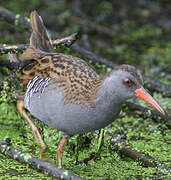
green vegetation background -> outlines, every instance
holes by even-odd
[[[5,0],[7,1],[0,0],[0,6],[7,8],[20,16],[28,17],[30,12],[35,9],[39,12],[48,28],[65,36],[69,35],[78,31],[82,33],[82,37],[78,43],[83,46],[99,55],[119,64],[127,63],[140,67],[142,73],[151,76],[160,81],[171,86],[171,41],[169,20],[171,7],[171,2],[139,0],[135,2],[126,0],[121,2],[100,0],[93,1],[78,1],[72,0],[68,1],[56,0],[51,1],[41,0],[37,1],[33,0]],[[80,150],[79,159],[85,158],[92,152],[96,150],[97,142],[97,132],[84,135],[81,143],[77,138],[72,137],[66,149],[64,160],[64,168],[69,169],[81,177],[95,180],[100,179],[171,179],[171,172],[147,167],[126,157],[122,157],[116,152],[111,149],[110,144],[114,133],[118,131],[126,133],[128,142],[131,147],[152,156],[162,163],[171,166],[171,130],[163,123],[157,123],[152,119],[150,115],[143,119],[142,117],[132,117],[131,113],[127,113],[125,108],[121,113],[120,117],[105,129],[105,136],[100,159],[85,164],[75,165],[74,148],[79,145]],[[4,82],[0,89],[0,139],[11,138],[14,146],[39,158],[38,151],[38,146],[34,141],[31,131],[26,123],[16,110],[16,99],[12,96],[16,93],[23,94],[23,90],[15,86],[15,82],[13,78],[9,77],[10,71],[4,67],[0,67],[0,82]],[[42,179],[51,179],[51,178],[28,167],[20,164],[0,154],[0,179],[7,179],[14,180],[22,179],[27,180]],[[7,23],[2,19],[0,19],[0,44],[15,44],[28,42],[30,32],[16,24],[16,27]],[[60,133],[55,130],[48,127],[39,122],[36,122],[37,126],[41,127],[46,142],[49,147],[49,153],[54,164],[55,162],[55,152]],[[162,96],[162,94],[150,92],[160,103],[166,111],[170,112],[171,103],[171,99]],[[97,31],[92,28],[91,24],[83,23],[74,19],[73,16],[78,16],[108,29],[108,34],[104,34]],[[98,64],[94,64],[90,62],[99,73],[103,74],[111,70],[105,66]],[[81,55],[76,54],[69,49],[65,48],[57,50],[59,51],[81,57]],[[137,102],[147,106],[140,101]],[[6,56],[0,58],[7,58],[7,54]],[[82,2],[80,7],[79,2]]]

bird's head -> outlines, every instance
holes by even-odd
[[[117,67],[110,73],[111,79],[115,85],[115,90],[117,90],[116,95],[116,96],[120,96],[121,99],[126,99],[134,97],[137,97],[143,100],[148,103],[153,107],[158,110],[161,114],[165,115],[165,113],[156,100],[144,89],[143,84],[143,79],[141,74],[137,71],[135,67],[128,65],[122,65]],[[111,85],[111,82],[110,83]]]

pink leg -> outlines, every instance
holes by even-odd
[[[38,129],[34,124],[27,114],[27,113],[24,107],[24,101],[21,99],[17,101],[17,108],[20,113],[29,124],[32,130],[34,136],[37,141],[39,142],[40,146],[40,155],[42,160],[49,161],[49,160],[46,150],[46,145]]]
[[[59,143],[57,148],[56,157],[57,155],[56,160],[59,168],[63,167],[62,166],[62,158],[66,143],[68,142],[68,138],[64,137],[63,136]]]

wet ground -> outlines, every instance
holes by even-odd
[[[79,45],[94,52],[99,55],[119,64],[125,63],[134,65],[140,68],[142,73],[171,86],[171,40],[170,36],[171,20],[171,3],[168,1],[144,1],[146,0],[117,2],[105,1],[65,1],[55,0],[51,2],[43,1],[36,2],[32,1],[28,1],[18,1],[0,2],[1,5],[18,14],[18,15],[28,17],[30,11],[36,9],[42,16],[48,28],[65,36],[79,31],[81,38],[78,42]],[[132,148],[152,156],[160,162],[171,167],[171,157],[170,153],[171,145],[171,129],[163,122],[156,122],[149,113],[146,117],[142,116],[143,112],[135,116],[133,112],[128,112],[126,108],[121,113],[120,117],[105,129],[104,143],[101,150],[100,157],[85,164],[76,165],[74,148],[79,145],[80,150],[79,155],[79,160],[89,156],[91,152],[95,151],[97,147],[97,139],[98,131],[94,133],[89,133],[82,137],[82,144],[76,137],[72,137],[66,149],[64,160],[64,168],[69,169],[83,178],[96,180],[104,179],[171,179],[171,173],[170,171],[147,167],[142,164],[127,157],[122,156],[111,147],[111,142],[114,138],[114,134],[119,131],[126,135],[127,144]],[[0,98],[0,139],[11,138],[13,142],[13,146],[38,157],[38,145],[34,142],[32,134],[30,129],[17,112],[15,107],[16,99],[12,97],[14,93],[23,93],[22,89],[15,86],[9,75],[9,70],[4,67],[0,67],[0,80],[2,84],[0,89],[1,93]],[[51,178],[28,167],[20,164],[0,154],[0,179],[29,179],[51,179]],[[27,42],[30,34],[25,28],[18,26],[16,21],[16,27],[0,18],[0,43],[13,44],[23,43]],[[35,122],[43,131],[45,141],[49,147],[49,153],[54,164],[55,156],[56,145],[59,139],[59,132],[46,126],[39,122]],[[151,92],[169,114],[171,113],[171,101],[170,97],[164,97],[161,93]],[[111,70],[105,66],[89,62],[101,75]],[[65,48],[57,50],[65,53],[83,57],[71,50]],[[9,55],[2,55],[0,58],[5,59]],[[135,102],[148,106],[139,100]]]

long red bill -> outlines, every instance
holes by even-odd
[[[138,89],[137,89],[134,91],[136,96],[141,99],[148,103],[156,109],[162,114],[165,115],[165,112],[164,111],[152,96],[142,87]]]

